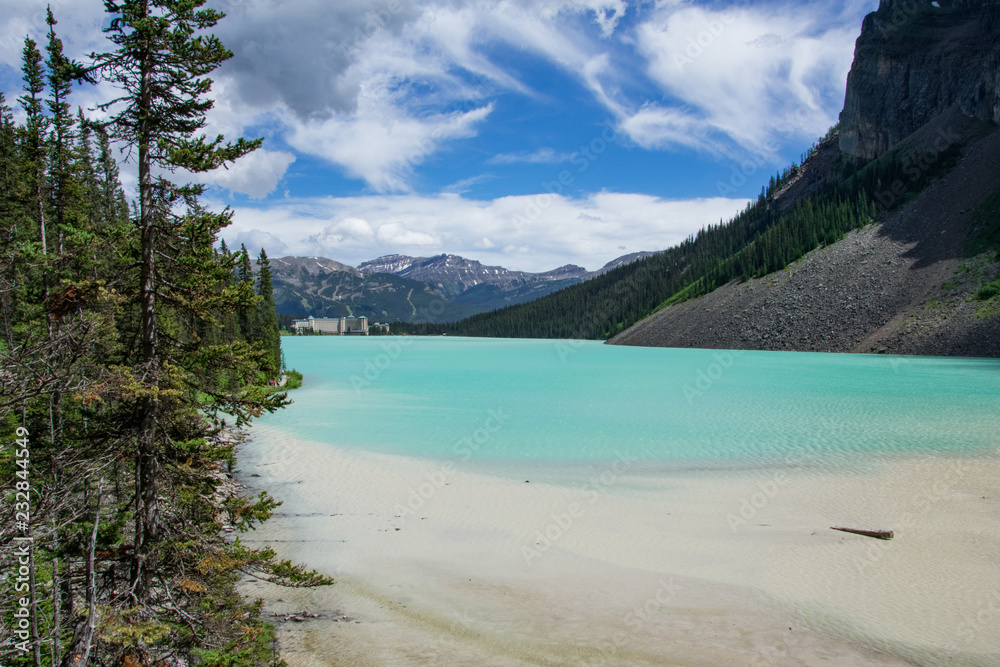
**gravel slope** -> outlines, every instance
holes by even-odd
[[[704,297],[664,309],[609,340],[610,344],[647,346],[816,351],[1000,357],[1000,316],[978,317],[978,303],[966,301],[984,283],[996,276],[1000,266],[983,256],[968,260],[961,251],[970,231],[966,215],[1000,185],[1000,131],[970,145],[954,170],[880,223],[855,232],[830,247],[818,249],[785,270],[760,279],[725,286]]]

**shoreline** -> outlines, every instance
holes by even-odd
[[[989,665],[1000,661],[1000,612],[991,615],[990,590],[1000,591],[1000,508],[994,492],[1000,479],[1000,457],[894,457],[872,473],[786,469],[691,472],[669,475],[625,471],[590,503],[579,489],[556,483],[499,478],[459,469],[449,475],[410,515],[411,492],[441,471],[431,462],[294,440],[257,426],[240,453],[240,483],[267,489],[284,504],[271,520],[243,539],[249,545],[268,543],[282,555],[335,577],[337,585],[309,592],[254,583],[243,584],[244,594],[265,599],[268,613],[309,612],[323,616],[276,624],[283,656],[291,665],[444,664],[663,664],[857,665],[928,664]],[[896,539],[888,542],[830,531],[832,525],[896,530]]]

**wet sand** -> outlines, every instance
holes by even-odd
[[[676,470],[629,459],[587,467],[531,468],[528,463],[497,467],[498,475],[471,461],[431,462],[289,439],[258,426],[239,454],[242,483],[267,489],[284,504],[271,522],[242,538],[250,546],[268,544],[282,555],[336,577],[337,585],[317,590],[293,590],[247,581],[244,591],[265,599],[268,613],[312,612],[322,616],[298,622],[275,617],[283,657],[292,665],[572,665],[580,664],[762,665],[1000,665],[1000,453],[975,459],[922,457],[881,459],[833,472],[802,465],[736,470]],[[830,525],[895,530],[895,539],[884,541],[832,531]]]

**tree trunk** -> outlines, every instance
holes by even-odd
[[[62,602],[61,597],[59,570],[59,559],[54,557],[53,562],[53,579],[52,583],[53,593],[53,624],[51,649],[51,656],[50,661],[53,666],[61,663],[61,645],[60,641],[61,623],[61,618],[60,614]]]
[[[87,570],[87,593],[88,613],[87,620],[82,641],[83,649],[81,664],[87,665],[92,646],[94,633],[97,625],[96,598],[95,553],[101,506],[103,478],[99,482],[97,498],[97,509],[95,513],[94,523],[88,551]]]
[[[64,613],[61,615],[66,618],[68,623],[73,624],[75,619],[73,597],[73,590],[72,579],[73,573],[72,560],[68,557],[63,561],[67,568],[65,576],[60,578],[60,582],[62,587],[62,599],[64,606]]]
[[[43,174],[40,167],[36,169],[36,190],[37,208],[39,220],[39,228],[42,247],[42,254],[47,256],[47,247],[44,208],[44,202],[42,188],[42,182]]]
[[[142,603],[148,598],[151,575],[146,562],[161,530],[157,498],[158,484],[158,464],[156,446],[156,434],[158,410],[157,390],[161,373],[158,362],[155,265],[156,231],[156,212],[154,203],[150,153],[152,138],[149,117],[151,109],[151,84],[150,57],[148,52],[140,56],[141,82],[139,113],[138,165],[139,169],[141,250],[140,295],[142,331],[142,358],[145,383],[153,393],[142,401],[138,446],[136,479],[137,487],[136,541],[133,589],[136,599]],[[148,16],[148,0],[143,3],[143,14]]]
[[[888,531],[877,530],[877,531],[857,529],[842,527],[831,527],[831,529],[844,532],[885,540],[891,540],[894,536],[894,532],[890,530]]]

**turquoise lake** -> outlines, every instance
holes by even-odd
[[[889,456],[910,454],[973,455],[1000,449],[1000,360],[772,352],[742,352],[622,347],[578,341],[395,337],[284,337],[282,343],[288,366],[304,373],[304,387],[289,394],[295,404],[260,421],[290,437],[384,453],[431,459],[459,459],[491,465],[513,462],[599,463],[625,454],[645,463],[683,468],[765,465],[783,462],[846,466],[868,454]]]

